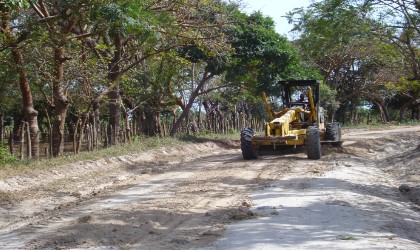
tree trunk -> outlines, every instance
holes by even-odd
[[[390,118],[387,105],[384,101],[374,100],[373,99],[373,103],[377,105],[379,109],[380,113],[381,121],[381,123],[386,123],[390,121]]]
[[[383,107],[384,112],[384,116],[386,120],[386,122],[390,122],[391,120],[391,119],[388,108],[388,103],[384,102]]]
[[[4,121],[4,113],[1,109],[0,112],[0,143],[4,141],[5,137]]]
[[[213,75],[208,72],[204,72],[203,76],[200,82],[196,87],[192,93],[186,106],[182,113],[177,120],[174,125],[172,129],[170,134],[171,136],[175,136],[182,122],[189,114],[190,109],[192,108],[194,101],[199,94],[200,91],[207,82],[207,81],[213,77]]]
[[[12,128],[13,140],[15,141],[19,141],[20,139],[21,133],[20,129],[22,121],[23,121],[24,117],[23,117],[19,114],[15,114],[13,117],[13,130]]]
[[[119,64],[121,60],[124,46],[120,34],[116,33],[114,37],[113,36],[115,47],[113,57],[108,66],[108,79],[112,85],[116,86],[107,94],[109,101],[108,106],[109,112],[107,133],[108,141],[107,139],[109,145],[116,145],[120,142],[118,137],[120,126],[120,118],[121,114],[120,105],[120,92],[119,85],[117,84],[122,73]]]
[[[39,158],[39,132],[38,121],[37,117],[38,113],[33,106],[33,101],[26,70],[24,63],[23,57],[20,51],[16,45],[12,50],[12,54],[16,65],[19,76],[19,85],[22,97],[23,107],[23,113],[25,117],[29,127],[31,143],[31,152],[32,158]]]
[[[205,123],[205,127],[208,131],[209,130],[211,129],[210,122],[211,105],[211,104],[209,99],[205,99],[200,103],[203,105],[206,115]]]
[[[99,102],[95,102],[92,104],[93,114],[93,139],[92,137],[93,143],[93,147],[96,148],[98,147],[99,136],[100,130],[100,113],[99,106],[100,108]]]
[[[110,145],[116,145],[119,143],[118,132],[120,128],[120,120],[121,112],[119,102],[120,97],[119,88],[116,88],[108,93],[108,97],[109,101],[108,106],[109,110],[108,127],[107,131],[108,143]]]
[[[54,77],[53,82],[53,93],[54,97],[55,119],[53,124],[52,135],[52,153],[54,157],[63,155],[64,149],[64,130],[68,104],[67,96],[65,94],[63,90],[64,64],[64,52],[62,48],[56,48],[54,52],[54,66],[53,73]]]
[[[31,146],[31,154],[33,158],[39,158],[39,130],[37,116],[38,112],[34,109],[31,91],[23,57],[19,49],[19,45],[17,40],[12,31],[10,25],[11,23],[10,16],[6,9],[2,9],[1,16],[2,32],[5,36],[6,40],[10,42],[11,46],[11,50],[15,65],[17,74],[19,75],[19,85],[21,93],[23,106],[23,112],[29,127],[30,132]]]
[[[84,140],[85,132],[86,125],[89,119],[89,114],[83,114],[81,120],[82,120],[78,127],[78,134],[76,152],[77,154],[81,152],[80,151],[82,147],[82,141]]]
[[[420,108],[418,105],[414,107],[413,110],[412,119],[415,120],[420,120]]]
[[[66,126],[68,134],[67,138],[69,142],[73,142],[74,134],[76,133],[74,127],[74,125],[77,121],[79,114],[76,114],[76,111],[73,112],[69,111],[71,112],[67,112],[66,119]]]
[[[76,154],[77,154],[77,141],[78,141],[77,139],[79,135],[78,134],[79,129],[78,131],[78,129],[80,121],[80,116],[77,116],[77,119],[75,123],[73,123],[73,137],[72,141],[73,147],[73,153]]]
[[[231,120],[232,126],[234,130],[238,130],[239,129],[236,122],[237,120],[237,111],[236,104],[233,111],[231,111]]]
[[[243,102],[242,104],[244,113],[245,113],[246,120],[248,120],[250,116],[250,110],[247,102]]]
[[[163,136],[160,119],[160,112],[152,111],[145,111],[144,114],[145,114],[144,129],[144,134],[148,136],[154,136],[158,135],[162,137]]]
[[[145,122],[144,112],[140,109],[135,109],[133,113],[133,120],[135,121],[136,125],[136,127],[135,134],[141,136],[139,135],[144,135],[144,120]]]
[[[415,99],[414,98],[410,100],[401,106],[401,107],[399,111],[399,118],[400,122],[404,120],[405,112],[406,114],[407,109],[415,103]]]

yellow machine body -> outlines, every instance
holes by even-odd
[[[243,157],[245,160],[256,159],[263,148],[277,149],[283,146],[295,146],[305,145],[308,158],[316,160],[321,158],[322,154],[321,149],[321,143],[329,143],[340,146],[342,142],[341,139],[341,128],[339,123],[335,122],[328,123],[324,127],[324,121],[323,110],[320,106],[320,82],[316,80],[295,80],[291,81],[279,81],[278,84],[282,91],[282,107],[278,112],[274,112],[271,108],[265,93],[262,93],[262,97],[267,109],[270,121],[265,124],[265,135],[257,135],[252,127],[244,128],[241,132],[241,149]],[[301,95],[298,101],[292,101],[292,98],[296,96],[300,91]]]
[[[262,93],[262,97],[267,109],[269,116],[272,120],[265,125],[265,136],[254,136],[252,139],[252,144],[257,148],[262,145],[269,146],[267,145],[272,145],[274,149],[278,146],[285,145],[291,145],[293,146],[304,145],[307,132],[306,129],[308,125],[315,122],[317,116],[316,109],[313,97],[312,89],[308,87],[308,91],[307,95],[308,99],[307,107],[296,107],[284,108],[277,112],[272,111],[265,93]]]

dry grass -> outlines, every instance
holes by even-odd
[[[0,204],[7,204],[12,203],[15,199],[14,200],[14,195],[12,193],[8,192],[0,191]]]

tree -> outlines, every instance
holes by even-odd
[[[28,157],[39,158],[39,129],[37,115],[38,115],[38,111],[34,109],[33,99],[28,76],[24,57],[21,51],[22,46],[23,47],[28,45],[24,43],[27,39],[30,32],[16,24],[25,21],[19,19],[21,16],[21,11],[25,10],[28,5],[28,1],[13,1],[9,2],[4,2],[0,3],[1,23],[1,50],[10,50],[14,63],[14,69],[19,76],[19,86],[22,97],[23,111],[25,118],[29,128],[30,138],[30,149],[28,149]]]
[[[218,1],[176,2],[161,3],[161,1],[143,1],[139,3],[130,1],[121,1],[117,3],[111,3],[100,6],[94,13],[103,30],[99,34],[100,39],[90,39],[89,44],[102,59],[108,58],[107,63],[108,72],[107,76],[109,83],[106,89],[99,97],[107,95],[109,106],[109,120],[108,139],[113,145],[119,141],[114,133],[120,129],[120,81],[124,75],[136,69],[142,70],[138,66],[147,60],[155,56],[196,40],[202,46],[207,46],[216,52],[221,47],[219,40],[223,39],[220,33],[220,28],[225,22],[224,4]]]
[[[247,86],[254,88],[257,92],[265,91],[275,95],[277,90],[276,82],[281,79],[305,79],[314,77],[315,73],[309,69],[303,69],[299,56],[296,51],[286,38],[276,33],[274,27],[274,22],[272,18],[263,16],[261,12],[256,12],[248,16],[242,13],[237,13],[235,17],[238,24],[227,31],[233,48],[235,50],[232,58],[228,65],[226,79],[231,82],[243,83]]]
[[[279,92],[276,88],[276,82],[281,79],[290,79],[296,77],[300,77],[299,74],[308,77],[311,71],[304,71],[300,64],[298,56],[296,52],[286,39],[275,32],[273,19],[265,17],[259,12],[247,15],[238,11],[234,11],[232,25],[226,26],[223,31],[232,50],[213,56],[193,44],[185,47],[180,51],[180,55],[189,60],[196,63],[200,62],[205,64],[204,71],[200,73],[201,77],[196,87],[190,95],[187,106],[183,113],[179,118],[179,122],[175,124],[171,134],[175,134],[177,126],[188,113],[197,96],[210,92],[205,90],[205,86],[214,76],[223,76],[225,80],[225,87],[231,87],[235,88],[242,87],[252,90],[254,95],[259,92],[266,91],[274,94]],[[218,85],[216,89],[223,87]]]
[[[70,102],[65,82],[69,83],[68,85],[75,80],[65,78],[65,64],[73,58],[68,55],[69,50],[73,50],[77,46],[78,38],[87,36],[84,34],[78,34],[77,25],[83,24],[83,18],[87,16],[89,10],[88,5],[91,2],[81,1],[73,1],[71,4],[62,2],[52,3],[46,3],[42,1],[31,3],[31,8],[38,18],[35,19],[38,25],[43,25],[45,34],[43,43],[49,45],[46,47],[51,49],[44,49],[43,52],[52,54],[50,58],[46,58],[47,61],[51,61],[51,73],[49,79],[51,83],[51,99],[46,99],[54,109],[55,113],[53,118],[52,137],[52,152],[53,156],[59,156],[63,154],[64,150],[64,129],[68,106]]]
[[[364,105],[365,100],[376,103],[382,111],[383,122],[387,122],[389,118],[387,114],[385,101],[393,91],[373,91],[377,89],[385,90],[388,82],[396,81],[401,74],[400,69],[396,63],[400,58],[392,47],[372,33],[372,27],[383,27],[381,23],[375,20],[372,14],[372,6],[368,4],[359,4],[355,1],[347,0],[328,0],[314,3],[307,9],[296,9],[288,14],[289,22],[293,23],[295,31],[301,32],[300,39],[296,43],[307,60],[314,63],[321,71],[324,77],[324,82],[337,92],[336,100],[342,104],[341,113],[356,114],[359,106]]]
[[[178,56],[174,51],[161,54],[144,62],[141,66],[141,70],[129,81],[124,82],[123,87],[125,96],[123,101],[128,103],[127,107],[130,109],[141,130],[140,133],[149,136],[163,136],[163,128],[161,127],[160,116],[162,111],[168,113],[173,110],[179,105],[183,110],[185,106],[184,100],[176,94],[182,93],[184,84],[190,83],[189,70],[191,66],[188,61]]]
[[[415,108],[420,105],[420,90],[417,82],[420,80],[420,49],[419,45],[420,33],[420,1],[394,0],[365,0],[363,5],[370,6],[372,11],[380,22],[385,25],[379,26],[375,26],[372,30],[373,34],[394,47],[404,59],[400,63],[403,67],[400,81],[393,82],[399,87],[397,87],[404,98],[399,100],[406,100],[400,106],[399,120],[404,120],[406,110],[410,107]]]
[[[11,114],[14,107],[20,107],[21,100],[15,97],[19,96],[19,94],[14,87],[14,84],[17,80],[15,76],[14,70],[11,69],[15,68],[7,62],[7,53],[0,53],[0,60],[6,63],[0,65],[0,80],[1,78],[0,85],[0,145],[5,138],[5,131],[4,120],[6,116]]]

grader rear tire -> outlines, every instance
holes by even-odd
[[[307,128],[306,141],[307,155],[309,159],[313,159],[316,160],[320,159],[322,155],[321,152],[321,145],[319,131],[317,127],[313,126],[310,126]]]
[[[334,123],[329,123],[326,125],[325,138],[327,140],[337,142],[341,140],[341,128],[339,123],[333,122]]]
[[[256,153],[254,150],[252,143],[252,137],[254,133],[252,128],[246,128],[241,131],[241,147],[243,158],[247,160],[254,159],[258,158],[257,157]]]

